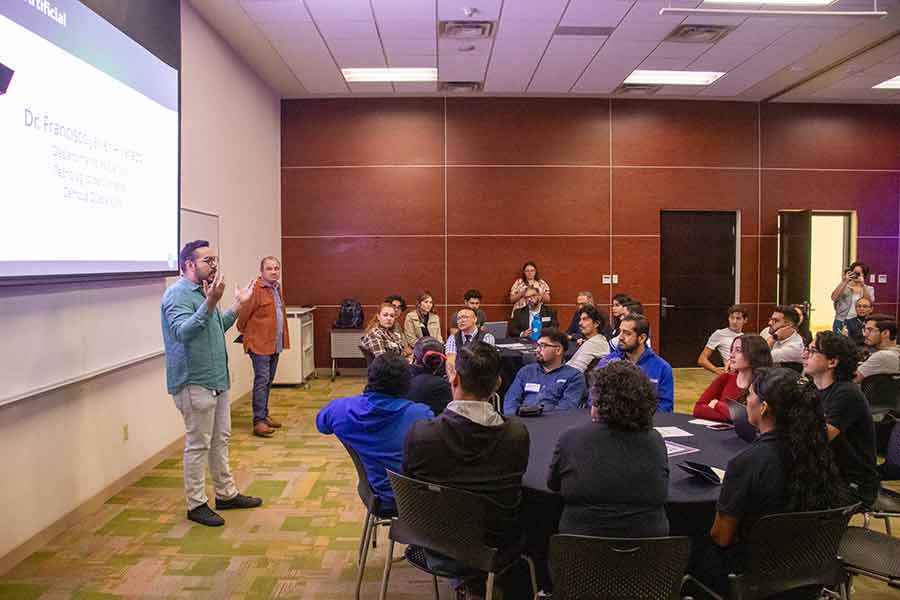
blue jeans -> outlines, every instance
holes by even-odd
[[[275,376],[280,354],[276,353],[269,355],[260,355],[249,351],[254,373],[254,378],[252,394],[253,424],[266,420],[268,416],[268,402],[270,389]]]

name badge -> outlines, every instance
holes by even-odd
[[[557,378],[556,383],[566,383],[567,380],[565,379],[558,379]]]
[[[658,384],[658,379],[652,379],[651,377],[650,381],[654,384]]]
[[[542,320],[542,322],[550,322],[551,320],[551,318],[549,317],[544,317],[540,320]]]
[[[540,392],[541,386],[539,383],[526,383],[524,389],[525,393],[533,392],[537,393]]]

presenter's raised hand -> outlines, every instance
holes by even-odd
[[[244,288],[235,285],[235,302],[239,305],[243,305],[250,300],[255,286],[256,279],[252,279]]]
[[[210,309],[214,308],[222,297],[225,289],[225,281],[223,272],[218,269],[211,283],[206,281],[204,283],[204,289],[207,299],[206,301]]]

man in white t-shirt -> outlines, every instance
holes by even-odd
[[[731,345],[734,339],[741,334],[744,326],[749,318],[749,311],[745,306],[735,305],[728,309],[728,327],[716,330],[712,333],[697,360],[699,366],[719,376],[726,371],[731,352]],[[709,360],[714,351],[718,351],[726,368],[717,367]]]
[[[577,313],[580,330],[583,340],[575,354],[566,364],[577,369],[583,373],[604,356],[610,354],[610,344],[601,332],[605,319],[597,308],[590,304],[584,304]]]
[[[801,317],[798,311],[790,306],[776,306],[766,328],[760,334],[768,343],[771,350],[772,360],[774,364],[795,363],[802,363],[802,355],[805,349],[805,345],[802,338],[798,332]]]
[[[863,331],[865,345],[873,352],[868,358],[858,366],[855,380],[859,382],[868,377],[881,374],[895,374],[900,373],[900,348],[897,344],[897,321],[887,315],[871,315],[866,319]]]

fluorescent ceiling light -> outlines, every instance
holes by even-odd
[[[341,70],[345,81],[350,82],[430,82],[437,81],[437,68],[345,68]]]
[[[742,5],[754,5],[763,4],[769,6],[828,6],[835,3],[837,0],[769,0],[765,1],[743,0],[704,0],[704,4],[719,4]]]
[[[900,89],[900,75],[892,78],[873,86],[873,89]]]
[[[725,74],[724,72],[688,71],[660,70],[635,70],[624,81],[625,84],[646,84],[669,85],[708,85],[714,82]]]

